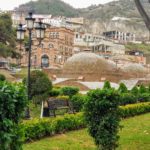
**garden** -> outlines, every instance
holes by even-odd
[[[33,99],[29,102],[26,95],[26,79],[23,80],[23,83],[10,83],[6,81],[4,76],[0,76],[0,128],[0,149],[5,150],[21,150],[24,143],[23,150],[29,149],[27,150],[41,149],[45,150],[50,149],[60,149],[67,150],[71,149],[78,150],[88,149],[90,150],[94,149],[103,150],[126,149],[142,149],[146,150],[149,146],[150,122],[149,123],[150,101],[150,86],[145,87],[144,85],[138,86],[130,90],[123,84],[121,83],[119,88],[116,90],[110,86],[110,82],[106,81],[103,89],[90,90],[86,95],[80,95],[78,87],[57,87],[52,85],[52,83],[44,73],[40,71],[33,71],[31,74],[31,93],[30,98]],[[67,111],[69,112],[62,111],[57,116],[40,118],[40,116],[43,116],[43,111],[41,111],[41,104],[46,102],[49,98],[53,98],[68,102],[67,106],[72,108],[73,112]],[[27,106],[30,106],[31,114],[32,119],[28,120],[23,119],[25,110]]]

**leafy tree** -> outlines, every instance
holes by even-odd
[[[5,81],[6,79],[6,77],[2,74],[0,74],[0,81]]]
[[[20,56],[15,50],[16,43],[15,41],[16,37],[15,39],[15,34],[16,34],[14,29],[12,27],[12,22],[11,17],[10,15],[6,13],[2,13],[1,15],[0,13],[0,56],[6,57],[10,56],[14,58],[20,57]]]
[[[120,85],[118,91],[121,93],[127,93],[128,91],[128,90],[125,84],[124,83],[120,83]]]
[[[20,123],[22,117],[22,113],[23,113],[27,103],[26,91],[24,86],[20,84],[13,84],[5,82],[0,82],[0,150],[20,150],[22,149],[23,135],[23,134],[18,126]]]
[[[30,98],[36,103],[38,103],[45,100],[49,97],[49,93],[52,88],[52,83],[48,77],[45,73],[41,71],[36,70],[31,72],[30,85]],[[25,77],[24,82],[27,83],[27,79]]]
[[[139,92],[142,93],[146,93],[147,91],[146,87],[144,85],[140,85]]]
[[[85,103],[86,98],[87,97],[81,94],[77,94],[73,96],[72,97],[70,100],[73,106],[73,108],[74,108],[76,112],[78,112],[82,110]]]
[[[85,117],[89,131],[90,135],[94,138],[96,144],[99,150],[113,150],[118,146],[118,142],[119,136],[117,135],[119,128],[120,115],[119,114],[119,94],[113,89],[106,89],[106,88],[102,90],[97,89],[97,90],[90,91],[88,94],[87,102],[85,104]]]
[[[131,93],[137,96],[139,92],[139,90],[137,86],[135,86],[131,89]]]
[[[79,88],[75,87],[63,87],[61,90],[61,94],[64,95],[66,95],[70,97],[70,98],[74,95],[75,95],[79,92]]]
[[[109,81],[105,81],[103,89],[111,89],[111,85]]]

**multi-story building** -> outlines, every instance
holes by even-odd
[[[128,32],[128,33],[117,31],[106,31],[108,32],[104,32],[103,35],[104,36],[107,38],[115,40],[119,42],[119,43],[134,42],[135,40],[135,34],[131,33]]]
[[[39,46],[39,41],[36,39],[34,31],[32,37],[33,38],[32,47],[32,56],[31,58],[32,66],[37,67],[46,67],[59,66],[63,65],[66,60],[73,55],[73,44],[74,32],[71,30],[67,28],[63,27],[52,27],[48,25],[47,24],[47,28],[45,32],[45,37],[42,41],[40,45]],[[23,54],[22,62],[20,63],[24,66],[27,66],[27,54],[25,51],[21,54]]]

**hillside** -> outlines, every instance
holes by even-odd
[[[102,33],[103,31],[112,30],[119,30],[129,32],[136,32],[137,35],[142,35],[143,37],[147,37],[148,33],[144,23],[139,13],[138,12],[134,2],[134,0],[125,0],[113,1],[109,3],[102,5],[101,4],[97,5],[93,5],[87,8],[81,9],[76,9],[71,6],[70,5],[65,3],[60,0],[39,0],[35,2],[30,2],[20,6],[18,9],[24,10],[28,10],[30,9],[34,10],[35,13],[47,14],[51,14],[57,16],[63,15],[69,17],[81,16],[87,18],[85,19],[91,20],[87,24],[85,28],[88,32],[98,33]],[[148,0],[142,0],[144,6],[147,11],[148,14],[150,14],[150,5],[148,4]]]
[[[78,16],[78,11],[76,11],[76,9],[60,0],[39,0],[37,1],[31,1],[25,4],[18,6],[20,7],[15,9],[18,10],[19,10],[23,11],[21,10],[27,11],[32,10],[34,13],[39,14],[51,14],[55,16],[64,16],[71,17]]]

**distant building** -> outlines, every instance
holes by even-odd
[[[135,41],[135,34],[131,33],[128,32],[128,33],[117,31],[106,31],[108,32],[103,32],[103,36],[105,36],[107,38],[111,39],[116,40],[120,43],[133,42]]]
[[[74,32],[71,30],[64,27],[53,27],[47,26],[47,27],[44,40],[42,40],[42,42],[39,46],[39,42],[35,37],[35,33],[33,33],[32,38],[33,38],[32,55],[31,61],[33,67],[38,67],[38,68],[42,67],[46,68],[55,66],[59,66],[63,65],[66,60],[73,55],[73,44]],[[21,61],[22,66],[27,66],[27,62],[28,62],[27,58],[28,56],[26,52],[25,51],[21,54],[23,54],[22,63]]]

